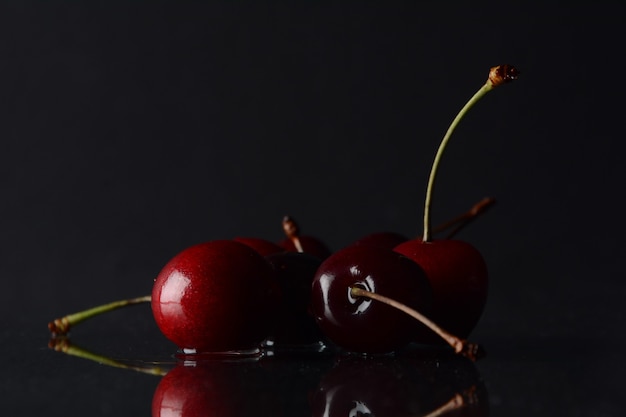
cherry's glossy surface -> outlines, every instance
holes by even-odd
[[[488,273],[486,264],[480,252],[468,243],[457,240],[441,240],[425,243],[420,240],[415,240],[402,243],[393,250],[413,260],[423,268],[433,290],[433,302],[430,318],[445,329],[459,337],[466,338],[477,324],[483,311],[487,299],[488,285]],[[428,342],[439,341],[434,335]]]
[[[276,284],[271,266],[267,260],[248,246],[232,241],[223,240],[204,243],[187,248],[170,260],[161,271],[155,281],[152,294],[152,309],[155,320],[163,334],[180,348],[202,352],[208,352],[253,349],[268,335],[270,307],[276,298]]]
[[[330,340],[345,350],[366,353],[380,353],[392,351],[401,347],[411,340],[416,326],[415,320],[401,311],[380,302],[361,297],[355,298],[350,295],[350,287],[357,286],[393,299],[409,306],[423,313],[427,313],[431,299],[431,290],[425,275],[421,268],[413,261],[393,251],[369,246],[351,246],[337,252],[322,263],[313,281],[311,307],[317,323]]]

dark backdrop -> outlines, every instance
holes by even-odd
[[[624,9],[618,4],[550,6],[523,3],[378,2],[329,4],[317,2],[210,3],[138,2],[13,2],[0,5],[0,275],[6,283],[0,321],[11,337],[34,328],[45,336],[45,322],[59,315],[110,300],[150,293],[152,279],[169,258],[186,246],[206,240],[248,235],[280,240],[282,215],[293,214],[305,233],[321,237],[335,250],[370,231],[391,230],[411,235],[421,234],[424,190],[433,155],[449,123],[466,100],[482,85],[491,66],[511,62],[523,72],[518,81],[488,94],[461,124],[443,159],[433,206],[434,223],[453,217],[487,194],[499,200],[497,206],[461,234],[483,252],[491,271],[490,301],[474,337],[491,343],[491,350],[514,357],[533,351],[556,355],[573,347],[595,357],[624,346],[622,297],[626,294],[623,273],[623,96],[622,70]],[[616,380],[618,371],[583,367],[584,378]]]

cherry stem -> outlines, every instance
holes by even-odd
[[[484,85],[475,93],[459,112],[453,120],[442,140],[435,156],[429,177],[426,194],[424,209],[424,217],[423,242],[430,242],[431,238],[430,209],[431,209],[433,188],[441,158],[452,134],[459,123],[467,113],[479,100],[496,87],[503,84],[517,79],[519,72],[516,68],[508,65],[502,65],[491,68],[488,79]]]
[[[472,404],[476,402],[475,393],[476,388],[473,386],[466,390],[462,393],[457,393],[448,401],[446,403],[422,417],[438,417]]]
[[[450,333],[419,312],[404,304],[382,295],[368,291],[358,287],[350,287],[350,292],[353,297],[365,297],[386,304],[403,312],[414,318],[426,326],[438,335],[450,345],[456,353],[469,358],[473,361],[477,360],[482,354],[482,350],[480,346],[459,338]]]
[[[71,314],[65,316],[54,320],[47,325],[52,334],[61,335],[67,334],[71,327],[85,320],[102,314],[111,311],[124,307],[148,302],[151,302],[151,295],[116,301]]]
[[[282,221],[283,229],[287,238],[291,240],[295,247],[297,251],[301,253],[304,252],[302,245],[299,238],[299,227],[297,223],[293,218],[289,216],[285,216]]]
[[[105,365],[118,368],[127,369],[139,372],[153,375],[162,376],[166,374],[167,370],[161,367],[155,366],[141,366],[133,365],[98,354],[92,352],[72,344],[68,338],[64,337],[59,337],[51,339],[48,346],[55,351],[93,361]]]
[[[438,226],[433,229],[433,233],[437,234],[454,226],[456,226],[446,237],[446,239],[451,239],[470,223],[477,217],[485,212],[496,203],[495,199],[490,197],[486,197],[473,206],[466,212],[449,221]]]

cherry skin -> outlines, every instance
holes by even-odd
[[[433,293],[433,301],[430,314],[430,318],[442,327],[461,338],[467,338],[478,322],[486,304],[488,289],[488,273],[486,264],[480,252],[468,243],[458,240],[437,240],[426,243],[420,240],[411,240],[397,246],[394,251],[406,256],[421,266],[429,280]],[[427,343],[440,342],[435,336],[425,333],[422,341]]]
[[[410,239],[401,234],[393,232],[377,232],[365,236],[352,243],[352,245],[362,245],[375,246],[392,250],[396,246],[409,240]]]
[[[250,247],[263,256],[267,256],[272,254],[284,252],[285,250],[284,248],[273,242],[264,239],[252,237],[236,237],[232,240],[237,242],[242,243]]]
[[[185,352],[218,352],[255,350],[268,334],[270,308],[276,299],[276,284],[272,267],[265,258],[244,244],[226,240],[218,240],[200,244],[187,248],[170,260],[156,278],[152,293],[152,309],[155,320],[162,333]]]
[[[427,312],[432,297],[431,290],[423,271],[415,262],[393,251],[371,246],[350,246],[335,253],[320,265],[313,280],[311,306],[316,321],[329,340],[345,350],[363,353],[384,353],[393,351],[406,345],[412,338],[412,332],[418,325],[412,318],[400,311],[385,304],[362,297],[352,297],[350,288],[354,286],[386,296],[422,312]]]
[[[310,310],[311,289],[313,278],[322,261],[318,258],[307,253],[289,252],[269,254],[266,258],[273,267],[278,285],[280,289],[280,297],[272,320],[271,341],[278,346],[288,346],[293,347],[301,345],[308,345],[318,343],[324,339],[323,335],[314,320]]]

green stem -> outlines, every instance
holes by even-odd
[[[423,242],[427,242],[431,241],[431,229],[430,211],[432,203],[432,199],[433,187],[436,177],[441,158],[452,134],[461,120],[465,115],[485,94],[493,89],[494,85],[491,81],[487,81],[472,97],[459,112],[452,122],[440,144],[434,159],[429,178],[426,192],[426,196],[424,210],[424,219]]]
[[[488,92],[496,87],[510,82],[517,79],[519,75],[518,69],[511,65],[503,64],[491,68],[486,82],[465,105],[453,120],[440,144],[439,148],[436,154],[431,170],[427,187],[424,211],[424,217],[423,242],[428,242],[431,240],[430,221],[430,211],[432,199],[432,192],[434,183],[441,157],[446,147],[450,137],[458,124],[465,115],[473,106],[477,102]]]
[[[54,320],[48,324],[48,328],[52,333],[61,335],[67,333],[71,327],[85,320],[113,310],[128,306],[142,303],[151,302],[151,295],[116,301],[71,314],[65,316]]]

